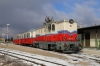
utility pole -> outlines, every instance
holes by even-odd
[[[11,24],[7,24],[7,43],[8,41],[8,26]]]

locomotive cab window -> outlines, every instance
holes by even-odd
[[[48,30],[51,31],[51,24],[48,25]]]
[[[55,31],[55,25],[53,23],[52,27],[52,31]]]

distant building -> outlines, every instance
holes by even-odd
[[[94,47],[98,48],[100,45],[100,25],[96,25],[94,26],[88,27],[78,28],[78,34],[82,34],[82,42],[84,47]]]
[[[5,38],[0,38],[0,43],[4,43],[5,42]]]

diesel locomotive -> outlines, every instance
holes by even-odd
[[[48,50],[54,50],[61,51],[65,53],[70,52],[79,52],[82,48],[81,38],[79,36],[78,38],[77,27],[77,22],[75,20],[71,19],[65,20],[55,21],[51,18],[47,17],[46,19],[45,17],[45,22],[44,22],[42,27],[36,29],[21,33],[13,37],[13,42],[14,44],[25,45],[30,45],[34,47]]]

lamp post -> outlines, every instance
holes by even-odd
[[[11,24],[7,24],[7,43],[8,41],[8,26]]]

